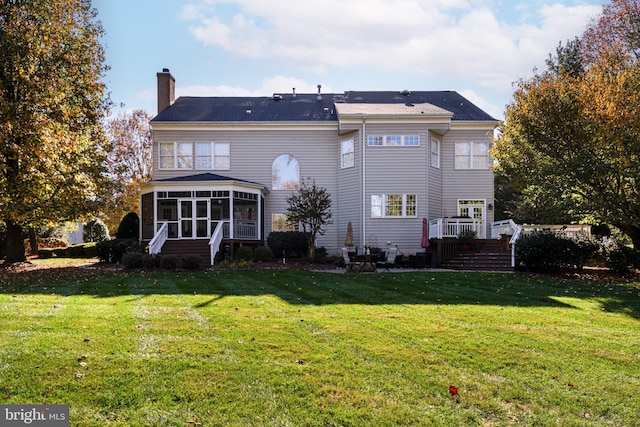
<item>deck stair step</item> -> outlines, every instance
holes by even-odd
[[[441,267],[444,268],[458,270],[483,271],[513,271],[511,264],[511,251],[507,248],[505,243],[499,240],[485,240],[477,243],[473,250],[459,253],[458,255],[442,263]]]
[[[161,250],[161,255],[187,256],[190,255],[200,256],[204,262],[210,263],[210,248],[208,244],[208,240],[199,239],[197,240],[170,240],[166,241]]]

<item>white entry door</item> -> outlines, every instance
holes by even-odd
[[[458,200],[458,216],[467,216],[477,221],[477,234],[479,238],[485,238],[486,208],[486,200]]]

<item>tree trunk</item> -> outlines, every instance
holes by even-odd
[[[9,263],[22,262],[26,261],[26,256],[25,252],[22,228],[19,224],[15,224],[12,220],[4,220],[7,228],[7,253],[6,262]]]
[[[640,226],[630,225],[623,228],[619,227],[631,240],[633,244],[634,249],[636,252],[640,251]]]
[[[37,254],[39,249],[37,235],[36,237],[35,229],[31,227],[29,227],[29,239],[30,245],[31,255],[35,255]]]

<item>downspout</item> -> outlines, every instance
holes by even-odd
[[[362,161],[362,208],[361,231],[361,239],[363,250],[366,246],[366,159],[365,155],[366,139],[366,114],[363,114],[362,131],[361,157]]]

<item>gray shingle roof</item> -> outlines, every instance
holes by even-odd
[[[151,122],[267,122],[288,121],[293,122],[302,121],[311,122],[338,121],[334,103],[402,104],[416,104],[429,103],[454,113],[452,120],[471,121],[496,121],[491,116],[459,94],[454,91],[385,92],[370,92],[350,91],[343,94],[322,94],[322,100],[317,100],[317,94],[284,94],[272,97],[179,97],[175,103],[158,114]]]
[[[218,181],[216,182],[232,181],[241,182],[258,186],[264,186],[258,183],[229,177],[212,173],[202,173],[200,174],[181,176],[157,180],[157,182],[203,182]]]

